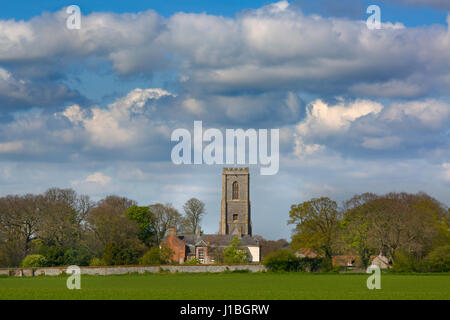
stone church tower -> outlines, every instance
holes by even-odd
[[[222,179],[221,220],[219,230],[219,234],[224,235],[235,235],[239,236],[246,235],[252,235],[249,193],[250,194],[249,186],[250,184],[249,167],[246,168],[223,168]]]

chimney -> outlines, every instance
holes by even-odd
[[[199,226],[197,229],[197,236],[200,236],[201,234],[201,229]]]
[[[176,236],[176,228],[174,227],[169,227],[168,230],[168,236]]]

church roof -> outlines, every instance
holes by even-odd
[[[186,243],[186,245],[201,246],[205,244],[208,246],[229,246],[232,240],[236,236],[232,235],[205,234],[201,235],[187,234],[189,235],[177,235],[178,238]],[[251,236],[247,235],[243,235],[243,236],[239,238],[242,246],[259,246],[259,241],[255,238]]]

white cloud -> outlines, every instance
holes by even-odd
[[[111,181],[112,183],[112,178],[106,175],[101,172],[95,172],[95,173],[88,175],[85,179],[80,181],[78,180],[72,181],[71,186],[79,190],[83,193],[92,194],[102,194],[106,192],[112,188]]]
[[[305,119],[296,126],[297,132],[304,136],[319,136],[324,137],[334,133],[343,132],[349,129],[352,122],[360,118],[371,114],[375,115],[381,112],[383,106],[376,102],[365,100],[359,100],[349,103],[341,102],[336,105],[331,106],[321,100],[316,100],[307,106]]]
[[[108,185],[111,181],[112,179],[108,176],[107,176],[100,172],[96,172],[96,173],[89,175],[84,181],[84,182],[91,183],[95,183],[99,184],[103,186]]]
[[[68,107],[62,112],[62,116],[63,115],[69,119],[72,123],[82,122],[84,118],[84,113],[81,109],[79,105],[73,105]]]
[[[317,144],[305,144],[303,140],[300,136],[296,135],[295,134],[295,138],[294,145],[295,143],[294,149],[294,153],[298,158],[302,158],[306,156],[310,156],[318,153],[325,150],[325,146]]]
[[[115,148],[128,145],[135,145],[145,138],[144,133],[152,127],[156,132],[160,132],[165,129],[157,125],[152,124],[148,116],[144,115],[144,107],[150,100],[157,100],[166,96],[174,96],[170,93],[161,89],[143,89],[137,88],[128,93],[126,96],[118,99],[113,103],[109,104],[107,108],[93,107],[90,111],[91,115],[88,115],[76,105],[66,108],[62,114],[70,120],[74,125],[82,127],[93,145],[105,148]]]

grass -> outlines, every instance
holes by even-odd
[[[238,273],[204,274],[151,274],[139,275],[135,274],[118,276],[81,276],[81,290],[67,290],[65,276],[52,277],[0,278],[0,299],[160,299],[180,300],[184,299],[203,300],[214,299],[223,300],[244,299],[242,300],[302,299],[450,299],[450,274],[420,274],[414,275],[392,274],[383,274],[381,278],[381,290],[367,290],[366,281],[369,275],[343,274],[278,273],[258,273],[252,274]]]

